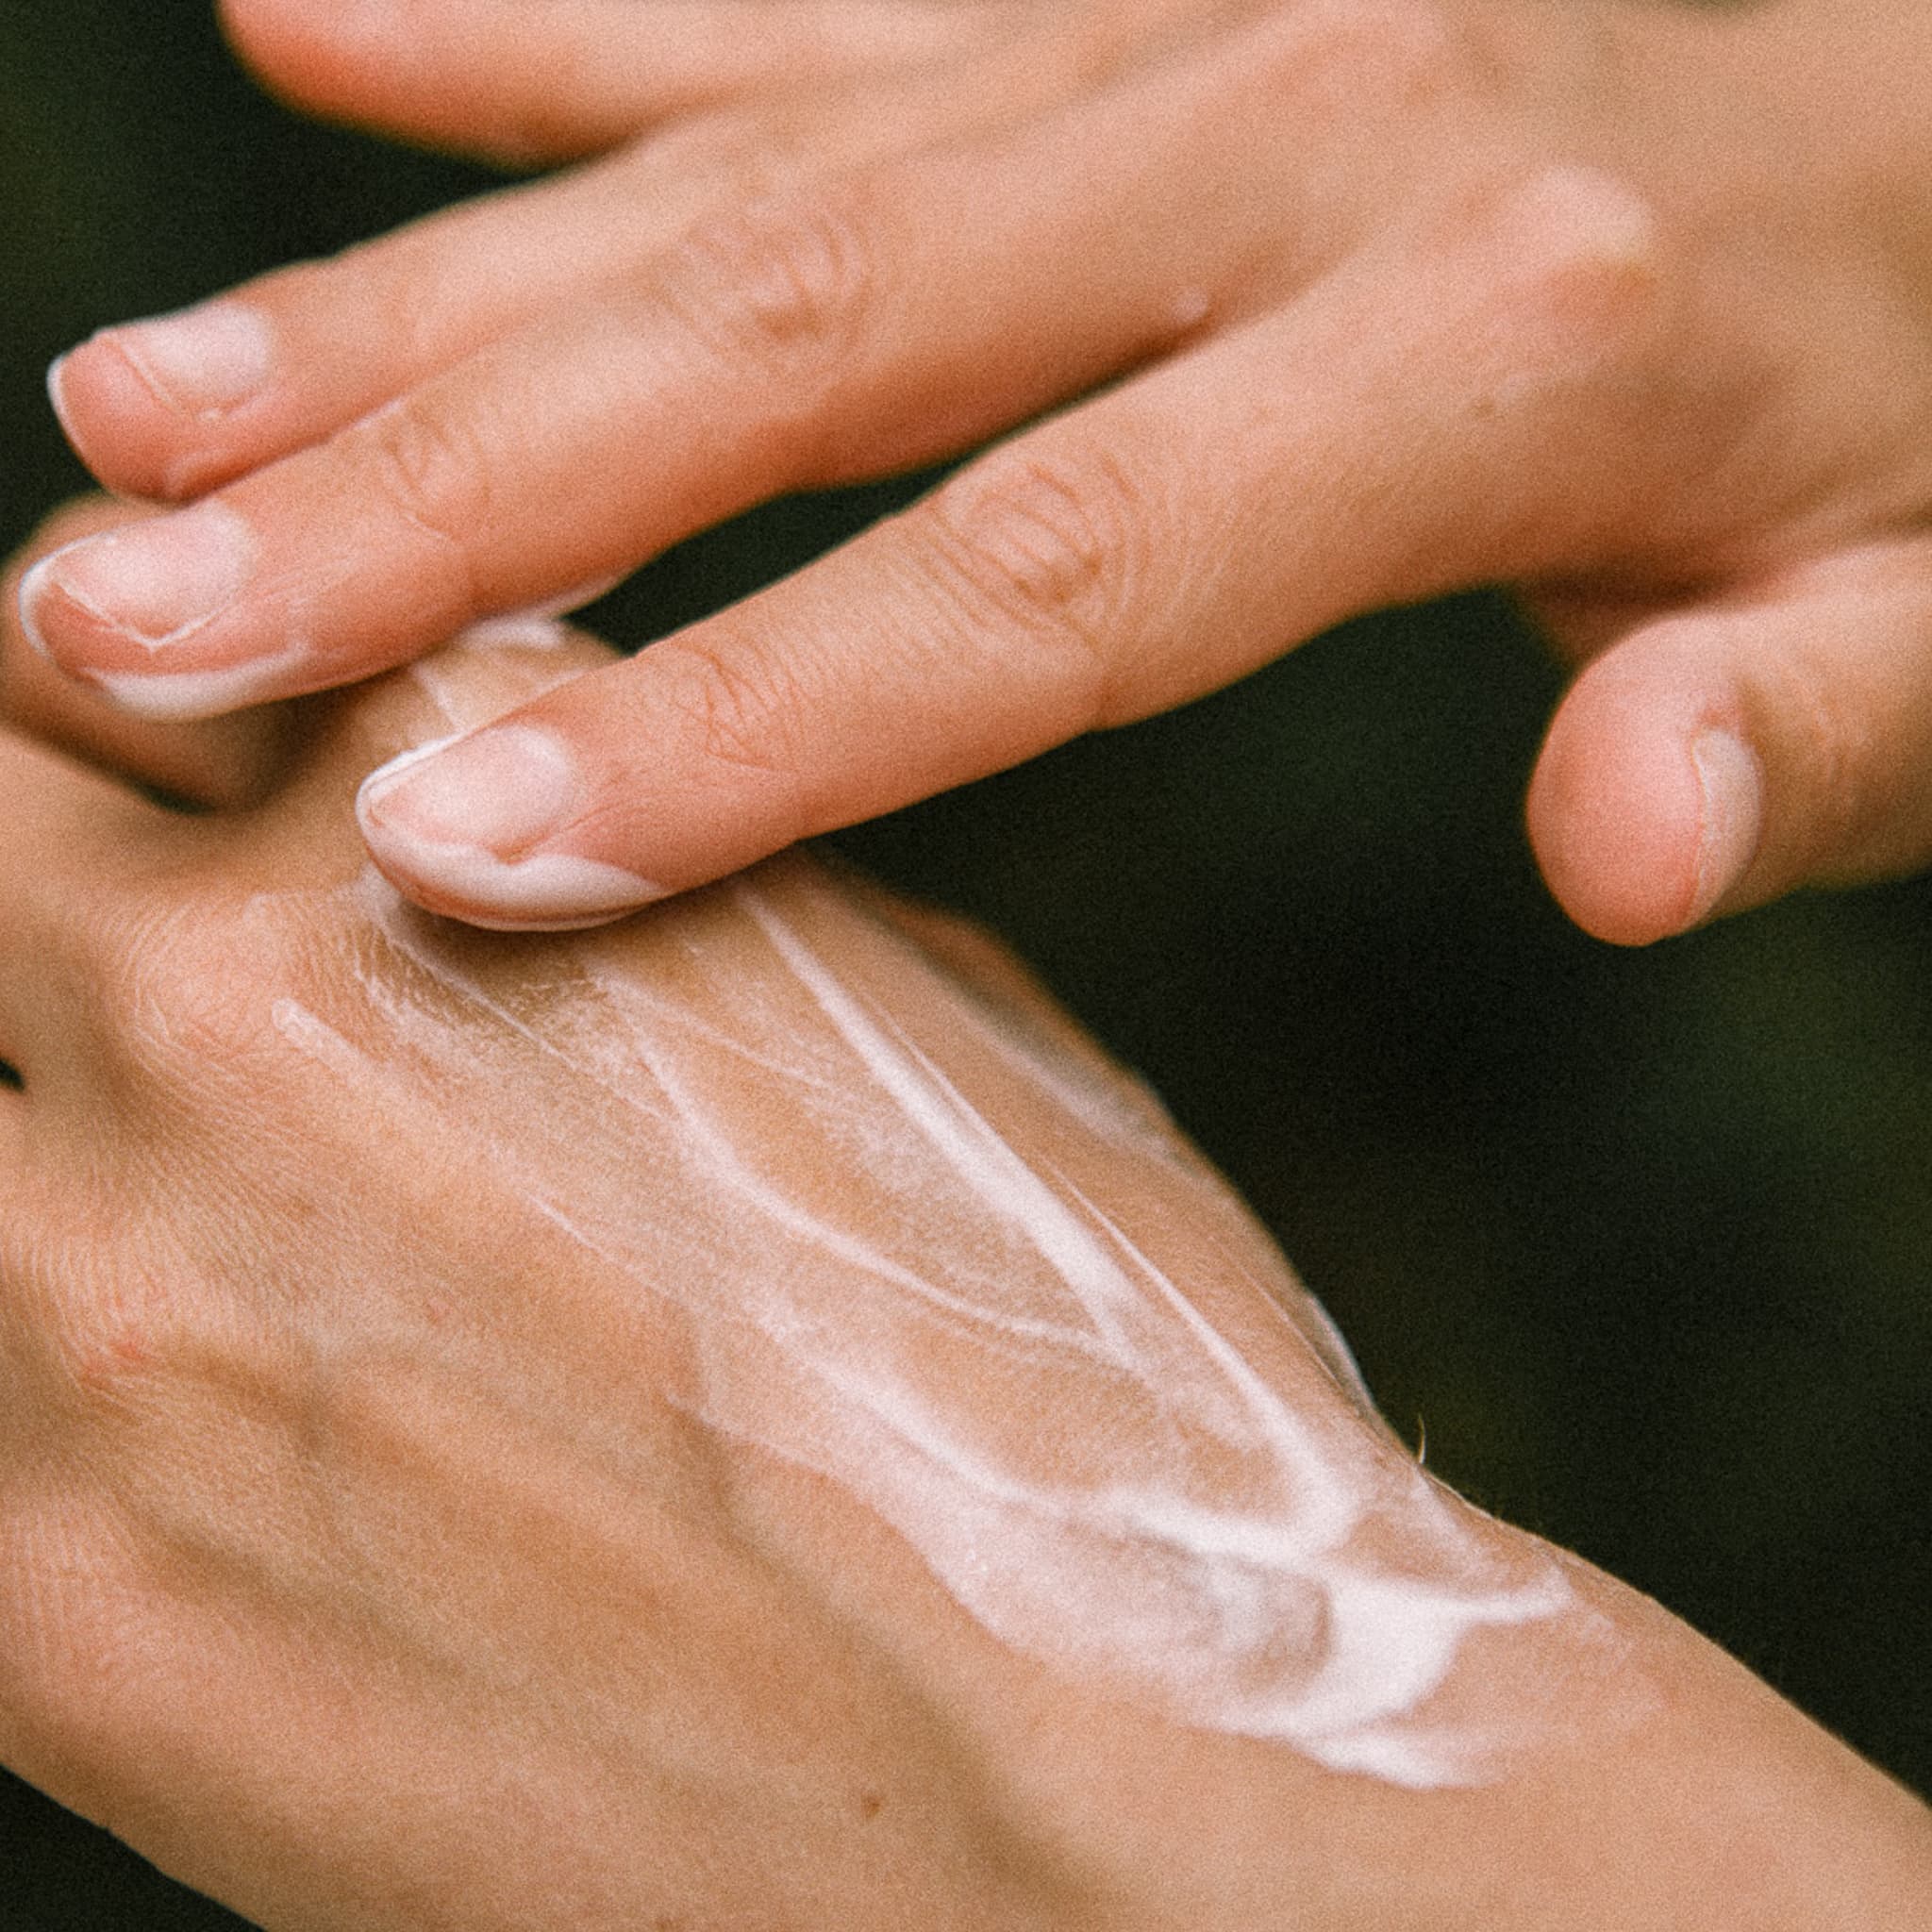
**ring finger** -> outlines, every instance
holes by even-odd
[[[1045,110],[1075,84],[1085,63],[1034,58],[1032,42],[1008,40],[968,58],[845,82],[830,92],[800,85],[765,94],[751,107],[700,117],[570,175],[506,190],[437,214],[328,260],[287,267],[181,313],[105,329],[54,364],[48,388],[69,438],[105,486],[128,496],[184,500],[318,441],[511,333],[595,300],[602,287],[637,276],[694,223],[825,176]]]

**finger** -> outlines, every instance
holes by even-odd
[[[1177,358],[984,458],[911,511],[732,612],[558,691],[497,728],[373,778],[360,800],[363,829],[379,866],[422,904],[482,924],[579,924],[728,872],[797,838],[862,818],[1028,757],[1082,730],[1133,719],[1216,687],[1347,614],[1574,557],[1630,486],[1606,436],[1628,358],[1648,338],[1657,279],[1647,216],[1615,182],[1564,169],[1517,191],[1452,246],[1432,233],[1328,280],[1302,305]]]
[[[830,105],[815,93],[763,105],[756,117],[712,118],[558,180],[526,185],[438,214],[326,262],[297,264],[179,313],[106,329],[53,364],[48,391],[71,441],[106,487],[125,494],[175,501],[197,494],[324,438],[507,335],[647,278],[653,258],[706,215],[718,216],[830,174],[1042,110],[1081,82],[1085,69],[1063,53],[1059,63],[1004,55],[934,75],[843,89]],[[983,208],[1003,183],[957,177],[950,188]],[[913,207],[924,184],[911,177],[892,191]],[[999,200],[999,220],[1017,224],[1023,208]],[[936,225],[952,223],[954,210],[932,205]]]
[[[1574,920],[1599,939],[1641,945],[1810,883],[1845,882],[1903,874],[1932,860],[1932,540],[1914,538],[1833,556],[1749,592],[1637,625],[1581,674],[1558,710],[1536,768],[1526,807],[1532,840],[1550,889]]]
[[[175,518],[61,555],[27,580],[28,623],[58,663],[155,714],[187,715],[372,675],[493,611],[537,606],[623,572],[690,533],[768,495],[907,467],[952,452],[1254,304],[1257,236],[1306,218],[1328,247],[1338,227],[1332,182],[1216,223],[1198,219],[1196,188],[1223,189],[1245,148],[1236,126],[1201,109],[1226,97],[1227,75],[1186,72],[1125,85],[1101,106],[1031,124],[1023,130],[837,175],[698,225],[641,278],[480,351],[321,444],[254,473]],[[1076,164],[1124,145],[1145,162],[1089,178]],[[1246,95],[1251,120],[1278,108],[1277,90]]]
[[[967,0],[417,0],[413,5],[345,6],[339,0],[224,0],[223,18],[241,54],[276,90],[314,112],[442,147],[514,162],[572,158],[606,149],[670,118],[774,92],[824,88],[840,80],[941,58],[982,42],[1019,9]]]
[[[325,437],[440,372],[542,318],[597,303],[612,286],[643,279],[653,259],[700,220],[941,132],[972,114],[958,90],[933,97],[923,89],[865,95],[836,115],[820,111],[693,129],[557,178],[521,186],[438,213],[330,259],[284,268],[188,310],[101,330],[49,369],[49,395],[71,442],[106,488],[132,496],[182,501]]]
[[[44,522],[0,578],[0,716],[8,724],[122,779],[182,801],[208,807],[233,807],[257,797],[274,782],[286,748],[290,721],[278,710],[253,710],[192,724],[154,723],[135,717],[90,688],[69,679],[29,643],[19,621],[18,594],[21,578],[35,561],[75,541],[146,519],[152,511],[102,496],[71,503]]]
[[[709,207],[750,187],[749,164],[721,143],[700,150],[686,142],[675,152],[623,157],[574,175],[525,185],[437,214],[325,262],[295,264],[183,312],[104,329],[53,364],[48,391],[70,441],[105,486],[125,494],[166,500],[187,498],[325,436],[428,376],[543,315],[589,298],[616,264],[650,258]]]

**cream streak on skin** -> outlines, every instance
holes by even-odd
[[[1342,1343],[1251,1218],[1145,1094],[1034,997],[970,984],[921,948],[882,907],[796,856],[619,928],[521,950],[423,918],[370,872],[357,884],[358,1006],[322,1014],[284,998],[273,1014],[281,1035],[336,1078],[418,1107],[425,1085],[458,1120],[493,1122],[477,1149],[543,1233],[609,1272],[676,1343],[673,1400],[711,1427],[832,1480],[890,1524],[985,1630],[1053,1669],[1182,1723],[1288,1744],[1329,1768],[1423,1789],[1490,1781],[1562,1724],[1562,1685],[1617,1669],[1616,1643],[1552,1554],[1450,1499],[1378,1423]]]

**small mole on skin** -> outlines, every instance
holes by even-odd
[[[861,1794],[859,1801],[860,1817],[868,1824],[876,1818],[883,1807],[883,1799],[879,1794],[868,1791]]]

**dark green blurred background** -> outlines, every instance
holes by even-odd
[[[1351,627],[1225,696],[851,835],[847,849],[898,883],[980,914],[1018,945],[1113,1051],[1141,1069],[1267,1220],[1351,1339],[1382,1405],[1437,1469],[1492,1509],[1568,1544],[1664,1600],[1899,1776],[1932,1790],[1932,900],[1926,884],[1795,902],[1640,956],[1601,947],[1569,929],[1541,893],[1520,830],[1520,795],[1557,680],[1502,607],[1481,599]],[[301,125],[257,96],[224,57],[203,0],[0,0],[0,539],[9,545],[81,478],[43,404],[43,365],[99,324],[168,308],[292,256],[324,253],[480,184],[472,172]],[[233,1924],[19,1786],[0,1782],[0,1924],[28,1931]],[[794,564],[895,499],[890,491],[776,508],[664,558],[596,613],[617,641],[634,645]]]

